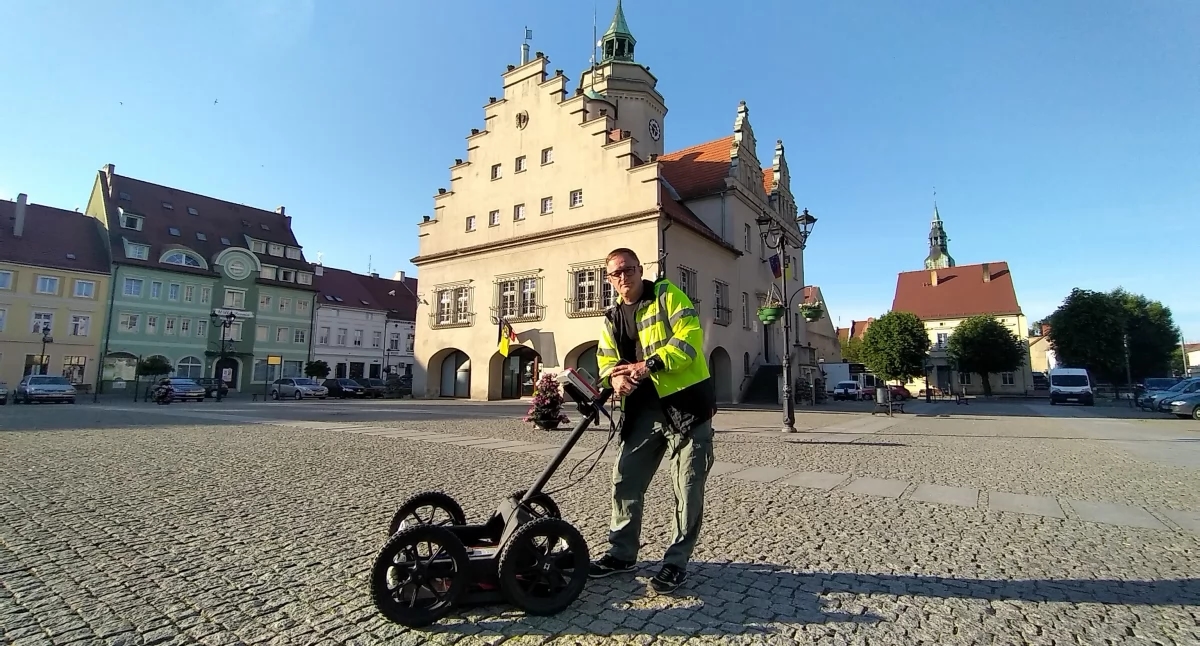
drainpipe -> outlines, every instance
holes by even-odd
[[[98,396],[102,387],[102,380],[103,362],[109,351],[109,346],[111,335],[111,326],[113,318],[113,310],[119,266],[115,265],[110,282],[110,299],[108,308],[108,318],[105,335],[104,349],[98,363],[97,369],[96,386],[93,395],[93,403],[98,402]]]
[[[307,361],[310,362],[313,360],[312,352],[313,344],[312,338],[315,331],[315,318],[317,309],[319,306],[317,302],[317,293],[314,293],[313,301],[313,305],[310,311],[310,328],[308,338]]]
[[[661,229],[660,242],[660,247],[658,276],[658,280],[661,280],[666,277],[666,261],[667,257],[666,244],[666,232],[672,225],[672,220],[668,217],[665,226]]]

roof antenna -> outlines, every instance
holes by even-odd
[[[524,41],[521,47],[521,65],[526,65],[529,61],[529,51],[530,49],[529,42],[532,38],[532,31],[526,26],[524,30]]]

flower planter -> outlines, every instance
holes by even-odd
[[[532,419],[534,426],[542,430],[546,430],[551,431],[559,429],[560,419]]]
[[[801,316],[807,321],[811,322],[819,320],[823,314],[823,311],[819,308],[801,308]]]
[[[759,308],[757,314],[759,319],[763,322],[769,324],[781,318],[784,314],[784,308],[781,306],[765,306]]]

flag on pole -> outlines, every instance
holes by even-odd
[[[510,342],[516,342],[517,338],[510,324],[505,319],[501,318],[499,322],[498,339],[498,350],[503,357],[509,357],[509,350]]]
[[[776,279],[781,278],[783,271],[781,265],[779,254],[774,254],[769,259],[770,268],[773,274]]]

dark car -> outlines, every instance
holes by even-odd
[[[388,390],[386,384],[382,379],[374,378],[360,378],[355,380],[359,384],[363,386],[365,390],[365,396],[371,398],[383,398]]]
[[[1167,403],[1170,412],[1180,418],[1191,418],[1200,421],[1200,392],[1194,392],[1189,394],[1168,398]]]
[[[366,396],[366,390],[362,385],[350,378],[333,378],[324,380],[323,384],[328,390],[329,397],[345,398],[350,397],[361,398]]]
[[[40,375],[29,375],[24,377],[18,385],[13,396],[14,404],[21,403],[29,404],[35,402],[63,402],[71,404],[75,403],[76,397],[76,388],[65,378],[60,376]]]
[[[1146,397],[1170,389],[1181,381],[1181,379],[1172,377],[1161,377],[1157,378],[1147,378],[1140,384],[1134,385],[1135,405],[1142,406],[1142,400]]]
[[[228,385],[218,378],[200,378],[192,380],[205,389],[205,397],[215,397],[218,391],[222,397],[228,396]]]
[[[204,387],[198,384],[195,380],[187,378],[170,378],[169,380],[172,390],[172,401],[179,401],[189,400],[199,402],[203,401],[206,396],[206,391]]]

